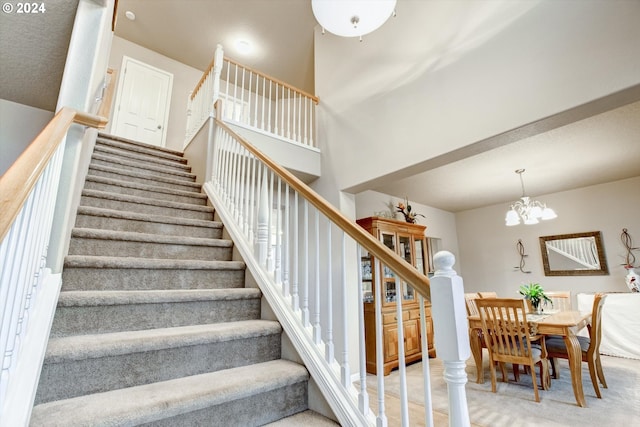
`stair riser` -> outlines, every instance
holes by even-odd
[[[203,246],[172,244],[115,240],[111,240],[84,238],[73,237],[70,243],[69,255],[111,256],[165,259],[180,259],[205,260],[214,261],[212,260],[224,261],[231,260],[232,252],[232,247]]]
[[[259,426],[273,422],[302,411],[308,409],[307,390],[307,381],[302,381],[290,385],[221,404],[196,411],[140,425],[150,427],[201,426]],[[232,424],[228,420],[233,420]]]
[[[121,211],[126,211],[156,215],[170,216],[181,218],[209,220],[213,220],[213,213],[209,211],[189,210],[170,207],[159,206],[115,200],[83,196],[81,198],[81,205],[111,209]]]
[[[192,168],[183,162],[177,162],[172,160],[160,158],[156,156],[143,154],[120,149],[102,146],[97,144],[93,153],[100,155],[105,156],[122,161],[134,161],[148,164],[150,166],[165,167],[177,171],[190,173]]]
[[[133,188],[110,184],[92,181],[87,181],[84,188],[110,192],[118,194],[123,194],[156,199],[196,205],[202,206],[206,205],[206,199],[201,197],[192,197],[184,195],[168,193],[150,190]]]
[[[222,232],[221,228],[202,227],[174,224],[156,223],[125,219],[79,214],[76,220],[76,227],[85,228],[107,229],[117,231],[123,231],[167,235],[177,235],[187,237],[192,237],[211,238],[218,239],[222,237]]]
[[[90,161],[92,165],[100,165],[119,169],[125,171],[148,174],[154,177],[177,179],[184,180],[190,182],[195,182],[195,176],[183,173],[167,171],[166,168],[161,167],[149,166],[142,163],[134,165],[130,165],[94,158]]]
[[[69,360],[58,363],[48,363],[46,358],[42,370],[35,404],[61,399],[161,381],[273,360],[280,358],[280,334],[272,334],[266,336],[245,338],[224,342],[205,343],[191,346],[148,351],[144,352],[78,360]]]
[[[158,149],[160,147],[149,147],[142,145],[121,141],[99,137],[97,140],[96,147],[107,147],[111,149],[117,149],[129,153],[139,155],[143,155],[158,159],[169,160],[185,164],[187,164],[187,160],[178,152],[168,152],[164,150]]]
[[[92,334],[161,328],[256,319],[260,317],[260,298],[248,299],[160,303],[148,303],[116,305],[58,307],[55,316],[51,332],[51,337],[57,337],[81,334]]]
[[[244,270],[210,270],[148,269],[88,268],[64,267],[62,278],[62,290],[68,291],[75,290],[139,290],[196,289],[208,289],[239,288],[244,287]]]
[[[192,181],[185,181],[185,184],[181,184],[178,182],[167,182],[162,180],[154,179],[154,177],[150,175],[148,177],[132,176],[128,174],[124,174],[108,171],[100,170],[90,167],[89,172],[92,175],[131,182],[143,184],[159,186],[164,188],[177,190],[199,192],[200,189],[191,185],[186,184]],[[174,180],[180,178],[170,178]]]

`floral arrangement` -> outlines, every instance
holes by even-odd
[[[531,304],[535,312],[539,312],[538,311],[542,302],[545,306],[548,303],[554,304],[551,300],[544,292],[544,290],[540,284],[531,282],[531,283],[524,285],[520,285],[519,293],[524,296],[524,298],[531,301]]]
[[[424,217],[424,215],[412,212],[412,208],[409,203],[408,198],[405,197],[405,203],[399,202],[396,206],[397,211],[403,214],[404,218],[407,223],[417,223],[417,217],[420,216]]]

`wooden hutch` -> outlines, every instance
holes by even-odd
[[[374,258],[367,253],[363,253],[361,261],[366,351],[367,358],[366,369],[368,373],[376,374],[376,351],[375,347],[376,327],[375,316],[376,276],[379,276],[382,287],[382,314],[384,369],[384,375],[388,375],[392,369],[398,367],[398,332],[396,318],[396,301],[400,294],[402,301],[405,362],[409,363],[422,359],[421,344],[420,312],[418,296],[414,289],[403,281],[399,292],[396,288],[396,279],[394,273],[382,264],[377,272],[374,267]],[[371,217],[356,220],[358,224],[425,275],[428,271],[427,244],[424,231],[426,226],[380,217]],[[429,357],[435,357],[435,349],[433,343],[433,326],[431,316],[431,302],[425,299],[425,316]]]

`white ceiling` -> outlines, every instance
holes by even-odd
[[[353,191],[376,190],[401,198],[410,193],[412,201],[454,212],[514,200],[520,196],[520,183],[514,169],[525,168],[524,180],[528,195],[536,196],[640,175],[640,87],[633,87],[625,92],[546,120],[477,143],[472,146],[396,172],[358,187]],[[313,33],[316,23],[308,0],[119,0],[116,35],[199,69],[206,69],[217,43],[223,44],[226,55],[254,68],[313,93]],[[411,8],[430,7],[430,15],[452,34],[456,34],[456,26],[465,20],[452,15],[452,3],[460,10],[467,10],[466,23],[470,22],[468,5],[479,5],[471,0],[456,3],[414,0],[398,0],[398,11],[411,15]],[[251,56],[241,56],[233,47],[236,37],[243,37],[254,41],[255,50]],[[415,44],[394,46],[394,60],[420,51]],[[520,3],[506,2],[491,2],[491,12],[504,21],[506,12],[496,9],[501,4],[513,6]],[[364,40],[369,48],[380,39],[373,34]],[[138,16],[134,22],[127,20],[123,15],[129,9]],[[474,27],[467,25],[458,32],[473,36]],[[396,21],[384,25],[400,28],[404,22],[399,15]],[[449,9],[438,14],[437,4],[448,4]],[[3,76],[7,62],[3,57]],[[381,54],[373,58],[380,62]]]

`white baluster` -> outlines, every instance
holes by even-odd
[[[274,83],[276,88],[275,91],[275,106],[274,125],[274,129],[273,133],[277,135],[279,131],[278,125],[279,113],[279,92],[280,94],[279,88],[281,85]]]
[[[253,88],[252,84],[253,78],[253,71],[249,70],[249,81],[248,90],[247,97],[248,95],[247,110],[247,115],[246,120],[243,122],[248,125],[251,125],[251,105]]]
[[[253,244],[255,240],[255,236],[254,232],[255,228],[255,215],[257,207],[256,193],[258,184],[257,179],[258,163],[256,159],[252,155],[251,162],[251,171],[250,194],[250,199],[251,205],[249,215],[249,242]]]
[[[326,312],[326,320],[327,328],[326,333],[325,360],[329,363],[333,363],[335,357],[334,354],[333,329],[333,298],[332,294],[333,289],[332,280],[333,271],[332,266],[332,238],[331,221],[327,220],[326,241],[327,254],[326,271],[326,299],[327,303]],[[342,282],[343,290],[346,286],[346,282]]]
[[[301,136],[302,128],[301,124],[302,116],[302,95],[298,93],[298,117],[297,115],[298,120],[297,131],[295,140],[300,143],[302,143],[302,134]]]
[[[276,213],[275,242],[275,260],[274,279],[276,284],[280,284],[282,280],[281,263],[282,248],[282,244],[281,207],[282,200],[281,197],[281,190],[282,182],[280,177],[278,177],[277,184],[277,199],[276,204],[277,208]]]
[[[259,264],[265,268],[267,267],[267,254],[269,249],[267,246],[269,231],[269,204],[268,199],[269,195],[268,186],[268,176],[266,166],[259,165],[259,171],[261,169],[260,190],[257,219],[257,226],[256,230],[257,234],[257,248],[256,253]]]
[[[362,249],[359,244],[357,247],[357,259],[358,297],[357,301],[358,313],[358,320],[359,364],[360,367],[359,372],[360,381],[359,381],[358,404],[359,409],[362,414],[368,415],[369,411],[369,398],[367,390],[366,353],[366,349],[364,321],[364,299],[362,285],[362,270],[361,266],[362,258]],[[343,334],[346,334],[347,326],[346,310],[343,314]],[[343,252],[342,263],[346,264],[346,252]],[[346,281],[343,285],[346,289]]]
[[[310,101],[308,97],[304,97],[304,139],[303,141],[306,146],[309,143],[308,134],[307,120],[308,112],[308,106]]]
[[[346,234],[341,230],[341,235],[342,237],[340,259],[342,260],[341,277],[341,287],[342,291],[341,300],[341,309],[343,321],[345,324],[343,331],[341,366],[341,382],[344,387],[348,387],[351,383],[351,377],[349,360],[348,355],[348,334],[346,329],[347,313],[348,312],[347,305],[348,298],[347,295],[347,290],[349,287],[347,280],[346,265]],[[356,303],[359,307],[363,306],[361,297]],[[363,363],[361,371],[366,371],[365,366]],[[360,281],[357,287],[361,290]],[[358,262],[358,270],[360,270]]]
[[[425,427],[434,427],[432,403],[432,396],[430,382],[430,368],[428,354],[428,333],[426,329],[426,316],[423,296],[419,294],[420,314],[421,351],[423,356],[423,361],[422,365],[423,369],[424,409],[425,407]]]
[[[273,228],[273,202],[274,180],[274,172],[269,170],[268,173],[270,180],[268,188],[268,206],[267,221],[268,225],[267,244],[267,272],[273,273],[275,268],[274,264],[273,243],[272,238],[273,240],[272,226]]]
[[[293,217],[293,237],[292,242],[293,244],[292,259],[291,263],[292,267],[292,279],[291,294],[292,298],[291,302],[293,311],[296,312],[299,310],[299,240],[299,229],[298,225],[299,221],[299,207],[298,192],[294,190],[294,200],[293,204],[294,208]]]
[[[465,388],[467,377],[465,369],[465,362],[470,356],[470,347],[465,306],[463,280],[452,268],[455,262],[454,255],[446,251],[442,251],[435,254],[433,260],[436,271],[431,281],[431,292],[432,312],[435,331],[435,344],[438,351],[438,357],[442,359],[444,364],[444,377],[448,390],[450,420],[448,425],[456,427],[466,427],[470,425]]]
[[[260,129],[264,130],[265,128],[265,121],[264,123],[266,107],[265,109],[266,95],[266,77],[263,77],[262,94],[262,101],[261,118],[261,122]]]
[[[290,219],[289,214],[290,210],[290,196],[289,185],[285,183],[284,200],[284,219],[283,236],[282,240],[283,242],[282,273],[282,293],[284,297],[288,297],[290,294],[289,279],[290,281],[289,272],[290,264],[289,262],[291,241],[290,240]]]
[[[395,275],[396,297],[396,317],[397,321],[398,347],[398,358],[399,364],[398,368],[399,372],[400,386],[401,426],[409,426],[408,409],[408,403],[406,379],[405,346],[404,348],[405,339],[404,336],[402,303],[404,296],[403,282],[397,274]]]
[[[317,209],[314,209],[314,236],[315,246],[314,250],[315,256],[314,268],[315,272],[314,289],[314,297],[313,322],[313,339],[315,344],[321,344],[320,308],[320,241],[319,218],[319,213]]]
[[[292,119],[291,108],[291,89],[287,88],[288,93],[287,102],[287,138],[291,138],[291,123]]]
[[[375,290],[376,292],[374,308],[375,312],[376,334],[376,365],[377,387],[378,413],[376,420],[377,427],[387,427],[387,418],[385,413],[384,396],[384,359],[382,318],[381,309],[383,295],[382,288],[382,283],[378,272],[382,271],[380,262],[378,258],[374,258],[374,266],[376,274],[374,274],[375,279]]]
[[[308,306],[309,302],[309,228],[308,207],[308,203],[306,199],[303,199],[303,253],[303,280],[302,284],[303,290],[302,307],[302,322],[305,327],[309,326],[309,310]]]
[[[273,101],[272,98],[272,82],[273,81],[269,80],[269,92],[268,109],[268,113],[267,126],[265,130],[270,133],[271,133],[272,127],[271,106]]]

